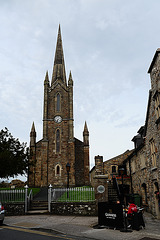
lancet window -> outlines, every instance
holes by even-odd
[[[61,148],[60,144],[60,140],[61,138],[60,133],[60,129],[57,129],[56,132],[56,153],[59,153],[60,151],[60,146]]]

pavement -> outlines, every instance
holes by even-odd
[[[4,225],[21,228],[24,228],[37,230],[53,232],[58,234],[62,234],[84,238],[103,240],[105,239],[112,240],[136,240],[151,240],[160,239],[160,220],[155,219],[152,215],[148,213],[144,213],[145,229],[144,228],[138,231],[134,230],[131,232],[121,232],[118,230],[109,229],[105,228],[99,229],[93,227],[98,224],[98,217],[94,216],[92,217],[87,216],[83,217],[79,216],[65,216],[44,214],[42,215],[36,215],[14,216],[6,216],[4,221]]]

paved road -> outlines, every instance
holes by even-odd
[[[39,240],[94,240],[94,238],[88,238],[77,236],[71,236],[63,234],[59,234],[52,232],[48,232],[33,230],[22,228],[13,227],[5,226],[4,225],[0,227],[0,239],[3,240],[26,240],[30,239]],[[138,240],[157,240],[157,238],[143,237]],[[108,240],[112,239],[111,238],[107,233],[103,239]],[[122,240],[127,239],[132,239],[127,233],[126,234],[125,238],[121,238]]]
[[[63,235],[51,232],[52,233],[46,232],[45,232],[21,228],[5,226],[4,225],[0,227],[0,239],[3,240],[26,240],[30,239],[39,240],[85,240],[85,238],[77,237],[73,237],[65,235]]]
[[[98,223],[98,217],[90,217],[68,216],[46,215],[36,215],[16,216],[6,217],[4,222],[7,226],[36,230],[44,230],[49,231],[51,230],[59,232],[63,236],[72,236],[71,239],[85,239],[108,240],[149,240],[160,239],[160,220],[155,219],[149,214],[145,214],[146,228],[139,231],[135,231],[135,230],[131,233],[124,233],[117,230],[109,229],[103,228],[105,229],[96,229],[92,227]],[[1,236],[0,239],[1,240]]]

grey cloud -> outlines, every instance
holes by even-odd
[[[62,0],[58,1],[52,0],[37,0],[33,1],[10,0],[6,1],[0,1],[0,17],[1,25],[0,48],[0,59],[1,63],[0,78],[0,107],[4,113],[0,117],[0,125],[2,129],[5,126],[12,129],[17,137],[24,139],[29,142],[29,133],[32,122],[35,121],[38,137],[41,138],[42,128],[43,84],[46,70],[49,70],[49,75],[51,79],[58,27],[59,22],[61,24],[63,45],[65,58],[67,78],[71,69],[74,82],[74,110],[76,127],[83,126],[85,119],[89,124],[93,132],[91,135],[93,139],[97,139],[97,131],[93,131],[93,124],[103,132],[102,127],[105,128],[111,124],[115,130],[114,134],[119,131],[120,135],[122,128],[126,133],[123,148],[130,146],[130,140],[128,136],[128,131],[132,135],[131,131],[136,131],[139,127],[139,125],[143,125],[146,111],[148,92],[150,85],[147,71],[155,51],[159,46],[160,33],[157,31],[160,20],[159,10],[160,4],[158,0],[152,1],[138,0],[132,1],[124,0],[120,1],[106,0],[86,0],[82,1],[78,0]],[[99,138],[99,143],[91,140],[92,146],[91,156],[101,151],[106,148],[102,134]],[[105,134],[105,142],[111,133]],[[114,151],[110,145],[110,153]],[[115,146],[120,150],[119,145]],[[101,144],[101,148],[97,146]]]

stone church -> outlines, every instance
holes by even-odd
[[[70,71],[68,82],[66,78],[65,66],[62,43],[61,32],[60,25],[59,27],[54,61],[53,72],[51,82],[47,71],[44,82],[44,95],[43,118],[43,137],[40,141],[36,142],[36,134],[34,122],[30,133],[30,162],[32,163],[29,168],[28,177],[28,182],[29,186],[39,187],[51,185],[55,187],[67,187],[67,173],[66,166],[68,162],[70,166],[69,179],[69,186],[81,186],[90,184],[89,177],[89,133],[86,122],[84,123],[83,142],[74,137],[74,127],[73,104],[73,81],[71,72]]]

